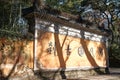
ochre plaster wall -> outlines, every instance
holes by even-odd
[[[1,73],[0,75],[4,75],[6,76],[13,75],[14,72],[14,74],[21,73],[23,71],[24,73],[24,70],[22,70],[26,67],[24,66],[28,66],[29,68],[33,68],[33,41],[23,40],[16,40],[3,38],[1,39],[0,40],[0,73]]]
[[[104,43],[100,42],[98,42],[87,40],[82,39],[63,35],[60,35],[48,32],[44,32],[40,31],[39,34],[38,42],[37,57],[39,65],[43,67],[42,68],[46,69],[63,68],[68,68],[85,67],[106,67],[106,66],[107,61],[106,63],[107,56],[106,47]],[[84,50],[82,55],[79,55],[78,52],[78,48],[81,47],[82,45],[83,50]]]
[[[81,39],[80,38],[70,37],[70,36],[51,33],[49,32],[39,31],[39,34],[37,48],[37,67],[43,68],[45,69],[66,68],[70,68],[89,67],[106,67],[106,63],[107,56],[106,47],[104,43]],[[33,68],[33,41],[23,40],[18,40],[0,39],[0,72],[1,74],[6,76],[11,75],[17,73],[23,73],[24,71],[25,66],[30,67],[28,68]],[[78,54],[78,48],[82,46],[83,50],[82,53],[80,49],[79,53],[80,51],[82,55]]]

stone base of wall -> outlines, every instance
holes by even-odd
[[[56,80],[69,79],[80,79],[78,78],[92,75],[105,74],[109,72],[108,70],[107,72],[107,68],[93,68],[95,69],[83,70],[71,70],[67,71],[63,70],[49,71],[42,70],[38,71],[35,71],[35,75],[38,76],[44,80]]]
[[[95,69],[83,70],[66,70],[68,71],[64,70],[59,70],[61,69],[54,71],[56,70],[52,71],[40,70],[35,71],[29,70],[26,72],[20,75],[12,77],[9,77],[9,80],[65,80],[63,79],[68,80],[74,80],[81,79],[83,77],[87,77],[92,75],[96,75],[105,74],[109,72],[108,68],[93,68]],[[0,80],[6,80],[6,78],[1,79],[3,78],[1,77],[0,76]]]

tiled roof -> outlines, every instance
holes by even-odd
[[[100,35],[108,36],[108,34],[104,32],[102,32],[98,30],[92,29],[85,27],[82,26],[80,22],[79,23],[75,21],[78,19],[78,16],[73,15],[68,13],[62,12],[58,11],[60,10],[50,9],[51,10],[42,9],[38,10],[40,11],[34,10],[34,8],[30,7],[31,8],[23,9],[23,16],[27,18],[31,18],[29,17],[34,18],[32,17],[43,20],[57,24],[65,26],[72,28],[79,29],[77,30],[82,30],[88,32],[94,33]]]

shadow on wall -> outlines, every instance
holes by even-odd
[[[65,44],[66,43],[67,37],[68,35],[65,36],[61,45],[61,37],[59,36],[59,34],[54,33],[54,40],[55,40],[56,50],[58,56],[59,62],[60,63],[60,68],[55,72],[54,75],[52,76],[52,79],[54,80],[56,76],[58,75],[58,73],[60,73],[62,79],[66,79],[67,77],[65,73],[65,69],[66,69],[66,63],[69,58],[69,57],[71,54],[69,56],[68,55],[66,59],[64,58],[63,47],[64,45],[67,45]],[[81,44],[85,52],[85,54],[90,64],[91,64],[91,66],[99,67],[99,65],[96,63],[95,59],[93,57],[91,54],[88,48],[88,45],[89,45],[89,41],[86,41],[84,38],[85,36],[84,36],[84,31],[83,32],[81,32],[81,35],[82,35],[82,39],[80,39],[80,44]],[[45,40],[46,41],[50,40],[51,34],[49,35],[49,34],[44,34],[44,30],[43,33],[40,33],[42,35],[39,37],[40,39],[39,39],[40,40],[39,42],[41,43],[38,45],[45,46],[45,44],[41,41],[43,37],[44,39],[47,39]],[[103,74],[104,72],[99,69],[94,69],[95,72],[98,74]],[[43,53],[42,52],[45,50],[43,48],[42,46],[40,50],[42,50],[41,53],[40,53],[38,58],[41,58],[42,56],[41,56]],[[57,33],[59,33],[59,30],[58,29],[55,29],[57,31]],[[72,40],[67,43],[70,44],[70,42],[72,42]],[[98,47],[102,45],[96,45]],[[40,75],[42,76],[42,73],[40,75],[37,75],[40,76]],[[63,68],[63,69],[60,69],[60,68]],[[43,36],[42,34],[44,34]],[[93,37],[91,36],[91,37]],[[47,33],[47,32],[46,32]],[[44,36],[45,35],[45,36]],[[72,52],[72,51],[71,51]]]
[[[80,40],[80,44],[81,44],[85,52],[85,54],[88,60],[92,66],[99,67],[95,60],[92,56],[87,46],[87,44],[90,44],[86,42],[84,38],[85,38],[84,33],[84,31],[81,31],[81,34],[83,39]],[[98,74],[104,74],[104,72],[103,72],[99,69],[94,69],[94,71]],[[107,69],[106,73],[108,71]],[[107,56],[106,53],[105,55]]]
[[[69,47],[70,43],[74,40],[69,40],[67,44],[64,43],[66,42],[68,35],[68,31],[64,38],[62,44],[60,43],[60,39],[59,34],[58,34],[54,33],[54,40],[55,38],[57,52],[60,65],[60,68],[63,68],[61,70],[59,69],[57,70],[53,77],[53,79],[55,79],[55,75],[58,75],[56,74],[59,70],[60,72],[61,78],[63,79],[67,79],[67,77],[65,73],[66,65],[66,63],[70,56],[72,51],[70,53],[69,51],[70,45]],[[67,56],[65,60],[63,55],[64,53],[62,51],[64,45],[68,45],[66,51],[67,49]],[[58,30],[59,26],[57,24],[54,28],[57,32],[58,33],[59,33],[59,28]]]
[[[51,34],[46,33],[48,32],[43,31],[39,31],[38,36],[39,34],[38,40],[39,44],[38,42],[38,50],[40,50],[40,53],[38,52],[39,53],[38,58],[39,59],[41,59],[42,56],[44,51],[44,46],[47,46],[45,44],[49,39],[50,41]],[[45,41],[46,41],[46,42],[45,43]],[[39,47],[40,47],[40,48],[39,49]]]
[[[66,79],[66,77],[65,72],[64,72],[66,67],[66,63],[69,58],[70,54],[69,53],[69,57],[68,55],[67,57],[64,61],[63,51],[62,50],[65,44],[66,38],[67,40],[67,35],[65,36],[63,41],[61,45],[60,40],[59,34],[54,33],[54,37],[53,35],[55,41],[56,51],[56,52],[58,56],[60,67],[61,68],[65,68],[63,70],[59,69],[54,73],[56,74],[54,74],[52,79],[54,80],[56,75],[57,75],[57,74],[59,71],[62,79]],[[42,57],[44,50],[44,45],[45,47],[44,41],[49,41],[50,40],[52,35],[50,34],[48,34],[48,32],[41,31],[39,32],[40,34],[38,39],[39,43],[38,45],[39,45],[42,47],[38,50],[40,50],[40,52],[38,56],[38,60],[39,59]],[[58,32],[57,33],[59,32],[58,28],[56,29],[56,28],[54,29]],[[68,44],[69,46],[70,42],[70,40]]]
[[[60,64],[60,67],[65,68],[66,68],[66,63],[65,63],[62,51],[62,47],[61,47],[58,34],[54,34],[54,36],[57,48],[56,46],[56,48],[59,60]],[[64,71],[60,71],[60,76],[61,74],[62,79],[66,79],[66,76]]]
[[[5,55],[5,52],[2,52],[2,50],[0,51],[1,54],[0,55],[1,55],[1,58],[0,58],[2,62],[0,63],[0,66],[3,64],[5,65],[9,64],[9,62],[7,62],[7,59],[11,60],[13,62],[11,63],[13,65],[12,68],[8,71],[7,72],[9,72],[9,73],[7,73],[7,75],[6,76],[4,75],[4,71],[3,71],[5,67],[2,68],[0,67],[0,80],[8,80],[11,76],[13,74],[18,63],[19,63],[21,57],[21,52],[23,47],[23,43],[18,41],[18,46],[16,46],[16,48],[13,48],[14,50],[12,51],[12,53],[8,52],[8,54]],[[6,43],[3,42],[3,43],[1,43],[2,44],[2,46],[0,46],[1,49],[2,49],[2,47],[4,48],[6,46]],[[14,58],[10,58],[12,55]],[[15,54],[12,54],[12,53],[15,53]],[[13,42],[12,44],[14,44]],[[16,48],[18,48],[16,49]],[[10,59],[9,58],[10,58]]]

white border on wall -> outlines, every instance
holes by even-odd
[[[64,35],[66,35],[78,38],[83,38],[83,39],[95,41],[100,42],[106,42],[107,38],[107,37],[93,33],[87,32],[81,30],[73,29],[75,28],[70,28],[66,26],[56,25],[48,22],[42,21],[40,21],[36,23],[38,30],[41,30],[49,32],[56,33]]]

